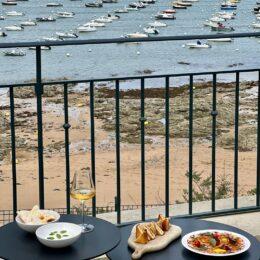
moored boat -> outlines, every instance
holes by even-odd
[[[211,30],[214,31],[234,31],[234,28],[230,26],[226,26],[221,23],[217,23],[217,25],[213,26],[211,26]]]
[[[79,33],[88,32],[93,32],[97,30],[96,27],[88,25],[89,26],[81,26],[77,28],[77,30]]]
[[[22,12],[12,11],[8,12],[6,12],[6,15],[9,16],[22,16],[26,15]]]
[[[61,7],[64,5],[60,3],[56,3],[54,2],[52,3],[48,3],[47,2],[46,7]]]
[[[214,39],[209,39],[206,41],[211,42],[225,42],[223,43],[227,42],[231,42],[234,40],[231,38],[218,38]]]
[[[14,6],[18,4],[17,3],[16,1],[9,0],[5,0],[7,1],[2,2],[2,5],[10,6]]]
[[[128,11],[129,8],[124,7],[126,8],[117,9],[113,12],[116,13],[128,13],[129,9]],[[138,9],[139,8],[135,8],[137,11]],[[135,9],[134,8],[130,8],[133,9]]]
[[[48,17],[42,17],[36,18],[36,21],[39,22],[55,22],[56,20],[54,17],[50,16]]]
[[[59,18],[73,18],[75,14],[74,12],[59,12],[55,15]]]
[[[156,21],[154,22],[148,23],[148,25],[155,27],[166,27],[167,25],[167,24],[162,22]]]
[[[187,43],[185,46],[189,48],[193,49],[197,48],[195,49],[202,49],[211,48],[211,45],[206,43],[202,43],[199,41],[195,42],[197,43]]]
[[[159,13],[155,16],[156,19],[163,20],[173,20],[177,18],[172,14],[160,13]]]
[[[148,34],[159,34],[159,30],[152,26],[148,26],[148,27],[143,28],[144,32]]]
[[[20,25],[23,26],[35,26],[38,24],[36,22],[32,20],[28,20],[28,21],[21,22]]]
[[[26,52],[24,50],[20,49],[11,49],[13,50],[8,50],[3,52],[5,56],[25,56],[26,54]]]
[[[122,37],[126,38],[146,38],[149,36],[147,34],[138,32],[133,33],[127,34]]]
[[[99,8],[103,7],[103,3],[101,2],[90,2],[85,4],[86,7],[95,8]]]
[[[56,35],[59,36],[57,37],[61,39],[72,38],[78,38],[78,35],[75,33],[68,33],[56,32]]]
[[[105,23],[97,22],[93,20],[92,20],[89,22],[82,25],[84,26],[87,27],[85,26],[99,27],[104,27],[107,25]]]
[[[20,31],[24,30],[23,26],[13,25],[11,26],[6,26],[5,29],[7,31]]]

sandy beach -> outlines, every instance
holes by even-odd
[[[45,196],[45,207],[50,208],[65,208],[65,173],[63,95],[62,88],[46,87],[43,102],[44,156]],[[18,205],[19,209],[29,208],[38,203],[37,125],[36,116],[36,101],[32,89],[15,91],[15,100],[17,160],[17,175]],[[116,172],[115,127],[114,91],[98,85],[95,94],[96,174],[97,206],[113,206],[116,193]],[[121,92],[120,106],[121,110],[121,205],[140,205],[141,200],[140,127],[140,102],[138,89]],[[146,156],[146,204],[163,204],[165,200],[165,147],[164,124],[164,89],[146,89],[146,96]],[[176,88],[171,87],[170,92],[170,204],[185,202],[185,191],[188,187],[188,180],[185,174],[188,170],[188,87]],[[256,112],[257,88],[255,82],[242,83],[240,92],[239,153],[239,195],[245,195],[254,192],[256,180]],[[228,191],[222,196],[231,197],[233,191],[234,153],[234,83],[219,83],[218,87],[217,102],[218,111],[217,122],[217,138],[216,161],[217,186],[225,179],[228,184]],[[71,86],[69,98],[70,146],[71,178],[75,172],[90,165],[90,134],[88,85],[78,90]],[[211,175],[211,121],[212,90],[211,83],[197,83],[194,90],[194,130],[193,171],[200,174],[204,180]],[[12,180],[9,119],[10,115],[9,104],[0,105],[0,209],[12,209]],[[199,187],[194,184],[195,189],[199,191]]]

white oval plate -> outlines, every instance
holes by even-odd
[[[185,235],[182,239],[182,245],[187,249],[195,253],[208,256],[224,257],[229,256],[237,255],[242,253],[246,251],[250,248],[251,244],[249,240],[244,236],[240,234],[226,230],[219,230],[213,229],[210,229],[206,230],[200,230],[189,233]],[[193,235],[197,235],[206,232],[211,232],[228,233],[233,234],[233,235],[241,238],[242,239],[243,239],[245,245],[243,249],[239,251],[233,253],[223,254],[218,254],[212,253],[212,254],[201,251],[193,248],[188,245],[188,239]]]

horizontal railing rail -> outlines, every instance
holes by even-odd
[[[49,41],[39,42],[0,43],[0,48],[27,47],[36,47],[36,78],[35,82],[12,84],[1,84],[0,88],[6,88],[9,90],[10,108],[10,123],[11,145],[13,202],[13,212],[14,218],[17,211],[18,204],[16,179],[17,175],[16,162],[16,141],[15,108],[14,88],[22,88],[26,86],[31,86],[35,88],[35,92],[37,112],[37,139],[39,190],[39,203],[41,208],[45,208],[44,163],[44,156],[42,106],[43,106],[42,97],[45,88],[49,85],[59,85],[63,86],[64,130],[65,166],[66,190],[66,212],[70,214],[70,137],[69,98],[68,84],[89,83],[89,95],[91,158],[92,177],[96,183],[96,154],[95,135],[96,131],[95,126],[95,84],[98,82],[110,81],[114,84],[115,114],[115,136],[116,144],[115,148],[116,160],[116,194],[115,209],[117,213],[117,223],[121,224],[121,212],[122,208],[121,201],[121,141],[120,84],[126,80],[138,80],[140,88],[140,113],[139,117],[140,129],[140,156],[141,164],[140,168],[141,190],[141,216],[142,220],[146,220],[146,159],[145,154],[146,146],[145,142],[146,130],[145,126],[146,120],[145,92],[147,79],[160,78],[164,80],[164,98],[165,127],[164,131],[165,141],[165,167],[164,171],[165,207],[165,213],[168,217],[170,213],[169,207],[170,205],[170,168],[169,168],[171,156],[170,151],[170,130],[169,126],[170,122],[170,79],[177,77],[186,77],[190,80],[188,84],[189,106],[188,110],[189,116],[189,126],[188,145],[189,149],[188,158],[188,170],[189,174],[188,191],[188,216],[205,216],[215,214],[220,214],[230,212],[234,213],[257,210],[260,210],[260,82],[260,68],[212,71],[208,71],[191,73],[177,73],[154,75],[149,75],[118,77],[113,77],[79,80],[60,80],[56,81],[44,80],[42,76],[41,51],[41,46],[55,46],[101,44],[136,42],[178,41],[183,40],[227,38],[260,37],[260,32],[258,33],[215,34],[205,35],[173,36],[126,39],[122,38],[66,41],[56,42]],[[193,91],[195,76],[207,75],[211,76],[212,88],[212,104],[210,116],[212,116],[211,139],[211,175],[212,179],[211,188],[211,211],[203,213],[194,213],[193,204],[193,164],[194,120],[194,96]],[[257,130],[256,173],[256,201],[255,206],[240,208],[238,205],[238,191],[239,169],[238,165],[239,119],[239,114],[240,102],[239,98],[240,82],[240,73],[257,72],[258,78]],[[234,91],[235,95],[234,124],[234,155],[233,196],[234,200],[232,209],[221,211],[216,210],[216,123],[218,113],[217,98],[217,77],[221,74],[233,74],[235,77],[235,84]],[[93,197],[92,206],[92,215],[96,216],[96,199]]]
[[[148,37],[140,38],[122,38],[124,37],[119,38],[99,39],[77,40],[55,41],[48,41],[26,42],[21,42],[17,43],[17,42],[0,43],[0,48],[5,48],[28,47],[52,46],[84,45],[101,44],[123,43],[142,42],[149,42],[172,41],[182,41],[186,40],[205,39],[231,38],[239,38],[258,37],[260,36],[260,32],[251,32],[249,33],[235,33],[215,34],[191,35],[169,36]]]

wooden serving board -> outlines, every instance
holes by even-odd
[[[156,238],[155,239],[150,241],[146,244],[142,244],[134,242],[136,238],[136,234],[135,233],[136,229],[136,225],[132,228],[131,234],[128,240],[128,244],[134,251],[132,255],[132,259],[137,259],[141,258],[143,254],[150,252],[153,252],[158,251],[163,249],[167,246],[173,241],[177,239],[181,234],[182,230],[179,226],[173,225],[171,224],[169,230],[162,236],[156,236]]]

